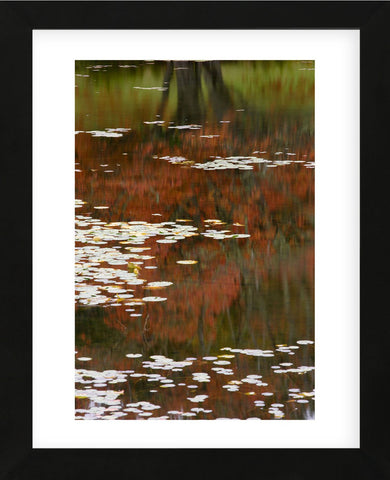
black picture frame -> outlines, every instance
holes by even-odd
[[[213,475],[210,468],[216,465],[216,472],[230,477],[249,474],[269,479],[343,478],[390,479],[390,463],[388,454],[387,371],[387,344],[389,336],[386,296],[388,290],[386,216],[389,164],[387,153],[389,98],[389,43],[390,4],[386,2],[305,2],[283,1],[271,2],[152,2],[22,2],[0,2],[0,36],[2,41],[1,82],[2,91],[1,136],[4,159],[1,178],[2,206],[2,225],[6,227],[3,239],[7,252],[3,257],[4,284],[1,290],[3,374],[3,409],[0,422],[2,442],[0,465],[0,478],[15,479],[103,478],[116,476],[152,478],[163,473],[175,476],[193,474],[207,478]],[[32,449],[32,268],[40,268],[32,263],[32,30],[37,29],[159,29],[360,29],[360,61],[361,73],[360,120],[361,124],[360,151],[361,232],[360,236],[361,394],[360,449],[153,449],[96,449]]]

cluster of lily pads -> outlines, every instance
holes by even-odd
[[[223,353],[213,356],[205,356],[201,358],[188,357],[183,360],[177,360],[161,355],[153,355],[142,361],[142,353],[130,353],[125,356],[132,360],[132,370],[107,370],[100,372],[95,370],[81,369],[76,369],[76,399],[89,401],[87,407],[76,409],[76,419],[113,419],[135,414],[132,418],[141,419],[146,416],[152,419],[179,419],[189,417],[196,417],[200,414],[213,412],[207,393],[193,394],[200,386],[216,380],[212,375],[235,375],[235,368],[227,369],[223,367],[212,367],[207,371],[200,371],[200,366],[205,364],[212,365],[230,364],[230,360],[240,354],[258,357],[260,353],[270,356],[272,350],[242,349],[223,347],[221,351],[235,352],[227,354]],[[186,402],[199,404],[207,401],[208,408],[196,407],[187,411],[167,410],[167,415],[153,416],[154,411],[161,411],[162,406],[145,400],[139,400],[126,404],[124,392],[129,389],[124,386],[129,385],[131,390],[132,383],[142,379],[145,383],[144,394],[146,396],[149,384],[149,395],[161,392],[165,389],[182,389],[184,406]],[[285,417],[283,410],[285,403],[266,403],[268,398],[272,401],[274,392],[268,390],[264,392],[263,387],[269,387],[268,383],[263,381],[263,375],[257,374],[247,374],[244,378],[235,378],[222,385],[222,389],[233,394],[237,392],[255,396],[254,406],[263,410],[266,406],[268,411],[276,420]],[[307,404],[314,399],[315,391],[302,391],[296,387],[288,389],[288,397],[286,401],[292,401],[298,404]],[[312,371],[314,367],[299,366],[295,368],[283,370],[283,373],[293,373],[304,374]],[[281,367],[292,366],[292,362],[283,362],[271,367],[274,373],[281,373]],[[312,341],[302,340],[299,345],[310,345]],[[184,382],[180,373],[187,369]],[[301,348],[297,345],[284,348],[294,349]],[[253,391],[246,391],[249,386],[256,389]],[[119,390],[115,390],[114,384],[118,384]],[[276,350],[282,353],[280,345]],[[245,386],[244,391],[239,390]],[[81,360],[83,356],[76,359]],[[160,370],[161,374],[155,371]]]
[[[231,233],[230,230],[222,230],[208,229],[200,234],[204,236],[212,239],[220,240],[230,238],[249,238],[251,234],[241,234]]]
[[[223,170],[230,169],[249,170],[253,170],[253,164],[270,163],[270,161],[262,158],[251,156],[252,157],[236,156],[231,156],[227,157],[216,157],[212,160],[207,162],[201,163],[196,163],[191,167],[193,168],[205,170]]]
[[[193,168],[207,171],[212,170],[225,170],[229,169],[248,170],[254,170],[254,164],[263,164],[267,167],[275,167],[287,165],[294,163],[303,163],[306,168],[314,168],[315,164],[314,162],[307,162],[304,160],[291,160],[291,156],[289,160],[270,160],[254,156],[230,156],[228,157],[212,156],[210,161],[196,163],[183,156],[163,156],[159,157],[155,157],[173,164],[185,165],[189,165]],[[210,138],[214,136],[203,136]],[[283,152],[276,152],[276,155]],[[179,128],[177,127],[168,127],[171,128]],[[289,155],[296,155],[294,154],[286,154]]]
[[[172,222],[150,223],[142,221],[118,222],[114,222],[107,224],[99,220],[94,219],[89,216],[82,216],[76,216],[76,226],[83,227],[90,226],[89,229],[76,229],[76,241],[83,243],[89,242],[100,244],[109,241],[128,241],[129,244],[144,244],[147,239],[154,237],[164,237],[160,240],[169,240],[173,242],[191,236],[196,235],[197,227],[176,222]]]
[[[182,130],[198,130],[202,128],[202,125],[190,124],[188,125],[172,125],[167,128],[173,129]]]
[[[90,69],[97,70],[104,69],[110,67],[112,67],[112,64],[98,64],[94,65],[90,65],[85,67],[86,69]]]
[[[89,216],[77,215],[76,220],[76,242],[82,245],[76,247],[75,265],[77,300],[79,304],[94,305],[108,303],[115,306],[124,301],[126,306],[146,302],[163,301],[167,298],[147,295],[140,300],[125,303],[133,296],[133,290],[128,286],[142,285],[149,290],[164,288],[174,283],[168,281],[148,282],[138,277],[140,268],[145,262],[154,259],[153,255],[142,254],[151,248],[144,246],[145,241],[152,237],[161,237],[155,242],[164,243],[173,243],[196,234],[197,227],[170,222],[148,224],[147,222],[116,222],[108,224],[98,219],[94,219]],[[78,200],[75,205],[84,205],[82,201]],[[148,264],[145,269],[156,267]],[[106,246],[111,242],[115,246]],[[100,282],[104,285],[95,285]]]
[[[76,131],[75,133],[76,135],[80,133],[88,133],[92,135],[94,137],[122,137],[124,133],[131,131],[131,128],[107,128],[104,130],[82,131]]]
[[[228,230],[218,230],[210,227],[222,227],[225,223],[217,219],[208,219],[204,221],[206,227],[204,232],[198,232],[198,227],[188,224],[189,219],[179,219],[175,222],[170,221],[150,223],[143,221],[117,222],[106,223],[102,220],[94,218],[89,215],[76,215],[75,239],[77,243],[75,251],[76,302],[83,305],[91,305],[108,304],[112,306],[123,304],[127,306],[141,305],[145,302],[165,301],[168,297],[147,295],[140,299],[129,300],[135,296],[132,286],[141,285],[147,290],[161,289],[170,286],[174,282],[166,281],[147,282],[139,276],[141,268],[145,270],[158,268],[148,262],[156,258],[148,252],[152,247],[144,245],[148,240],[153,239],[156,244],[171,244],[199,234],[205,237],[221,240],[232,238],[240,239],[250,237],[249,234],[232,233]],[[187,265],[197,264],[197,260],[186,259],[177,260],[176,264]],[[86,202],[76,198],[76,208],[83,207]],[[107,205],[94,206],[94,209],[108,209]],[[244,226],[235,222],[233,226]]]

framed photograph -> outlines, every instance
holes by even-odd
[[[386,478],[390,468],[384,454],[385,436],[373,433],[373,391],[385,369],[385,327],[375,327],[367,319],[381,314],[380,301],[362,302],[360,279],[370,279],[371,289],[364,287],[364,299],[384,290],[384,270],[361,254],[373,232],[383,238],[377,208],[386,200],[376,199],[386,175],[373,175],[372,157],[385,166],[378,151],[384,138],[387,77],[385,25],[389,17],[386,2],[95,2],[2,2],[3,37],[10,46],[5,63],[16,72],[11,83],[8,77],[6,151],[23,164],[23,184],[11,161],[4,175],[23,216],[16,231],[17,276],[32,274],[32,293],[24,286],[23,298],[34,307],[8,354],[19,352],[10,386],[15,395],[4,431],[10,437],[3,465],[7,478],[27,478],[37,469],[48,478],[65,461],[64,477],[74,471],[89,475],[88,463],[99,461],[99,472],[119,473],[129,458],[141,460],[137,474],[147,462],[150,477],[159,471],[148,459],[160,454],[172,467],[179,452],[183,468],[200,453],[221,463],[233,458],[262,462],[264,472],[276,478],[306,478],[320,461],[326,474],[353,472],[357,478]],[[31,238],[32,227],[32,263],[25,248],[20,254],[21,238]],[[19,303],[20,290],[9,289],[6,298]]]

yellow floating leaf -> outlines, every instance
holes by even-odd
[[[131,262],[129,262],[128,265],[128,270],[136,275],[138,275],[140,271],[141,267],[140,266],[135,264]]]

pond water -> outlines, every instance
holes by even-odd
[[[219,62],[107,61],[76,61],[75,210],[75,249],[76,277],[75,318],[76,418],[114,420],[189,419],[313,419],[314,411],[314,63],[310,61]]]

